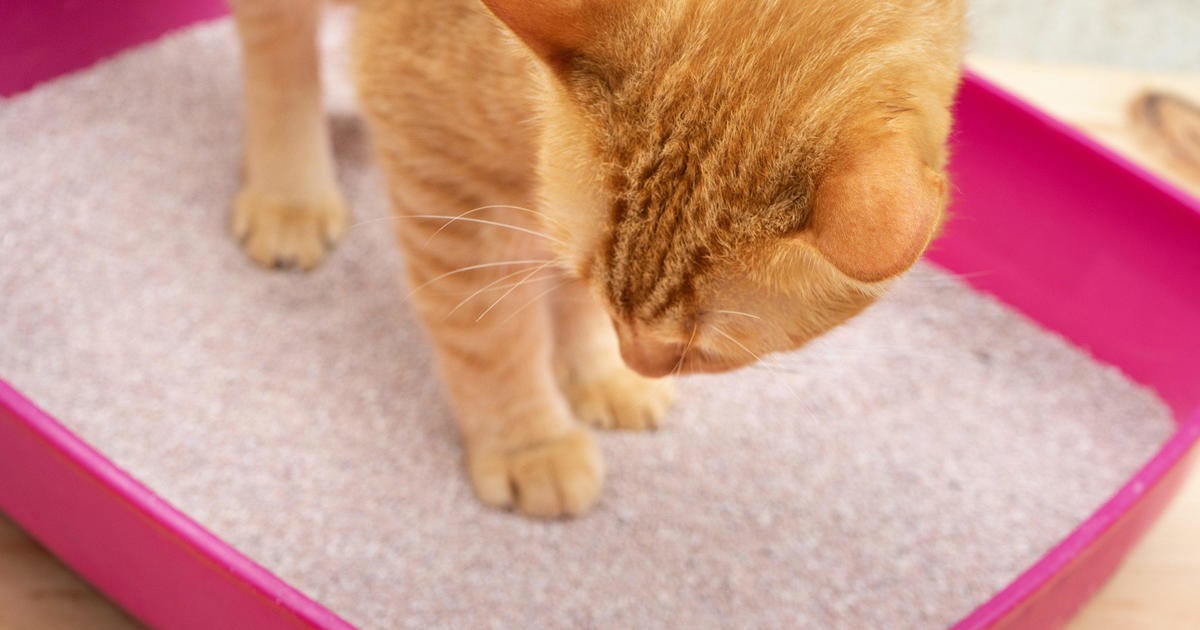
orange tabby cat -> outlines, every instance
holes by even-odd
[[[963,6],[956,0],[360,0],[354,37],[356,81],[390,191],[416,308],[436,348],[441,375],[460,427],[472,484],[483,502],[537,516],[580,515],[597,501],[603,480],[602,460],[584,424],[629,429],[655,428],[673,399],[666,375],[734,369],[773,352],[793,349],[860,312],[921,255],[942,222],[947,187],[944,171],[950,105],[958,80]],[[234,7],[244,44],[248,114],[245,186],[236,203],[232,229],[253,259],[267,265],[313,267],[346,229],[346,212],[335,181],[320,104],[314,38],[318,9],[313,0],[235,0]]]

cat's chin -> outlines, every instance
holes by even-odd
[[[702,356],[698,353],[690,354],[669,364],[663,362],[651,363],[644,363],[626,359],[626,365],[635,372],[647,378],[661,378],[671,376],[680,376],[706,374],[718,374],[734,371],[748,366],[754,362],[730,360],[722,357]]]
[[[723,361],[701,360],[699,361],[685,361],[678,374],[684,375],[699,374],[717,374],[731,372],[749,366],[753,362],[721,360]]]
[[[653,334],[638,330],[639,326],[615,319],[613,323],[617,334],[620,354],[625,364],[636,373],[646,378],[660,378],[673,375],[706,374],[729,372],[754,362],[741,357],[733,358],[694,342],[694,338],[689,340],[664,340]],[[750,350],[742,348],[750,355]]]

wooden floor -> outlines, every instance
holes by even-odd
[[[1069,630],[1194,630],[1200,627],[1200,474],[1193,474],[1174,504],[1126,562],[1116,577],[1081,613]],[[1126,155],[1200,197],[1200,174],[1162,150],[1138,141],[1128,121],[1127,104],[1141,91],[1151,87],[1168,88],[1200,102],[1200,76],[1190,77],[1149,75],[1088,68],[1064,68],[1005,63],[977,58],[971,64],[984,75],[1086,131]],[[137,624],[65,568],[0,514],[0,630],[32,630],[70,628],[97,630],[136,628]]]
[[[84,628],[91,630],[118,630],[138,627],[133,621],[63,566],[7,519],[0,515],[0,630],[26,630]]]

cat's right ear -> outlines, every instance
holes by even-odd
[[[846,275],[862,282],[878,282],[900,274],[909,268],[924,251],[937,230],[944,215],[947,181],[941,173],[923,163],[909,140],[898,134],[889,134],[872,143],[869,149],[860,151],[838,162],[818,187],[811,222],[802,237],[817,249],[825,259]]]
[[[568,66],[586,44],[591,31],[589,27],[597,18],[603,2],[592,0],[482,0],[484,5],[538,56],[554,69],[561,70]]]

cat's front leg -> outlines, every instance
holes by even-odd
[[[482,243],[452,247],[456,252],[432,251],[426,232],[401,232],[417,310],[433,340],[441,373],[465,446],[468,471],[476,493],[484,503],[538,517],[574,516],[589,510],[598,499],[603,480],[602,459],[588,430],[575,421],[565,400],[556,387],[550,364],[552,333],[543,297],[548,287],[535,279],[537,268],[527,277],[525,268],[500,267],[455,273],[456,269],[477,266],[476,258],[464,258],[464,254],[480,254]],[[444,233],[433,240],[433,247],[455,237]]]
[[[347,212],[335,178],[329,135],[322,107],[316,34],[320,8],[318,0],[230,0],[242,45],[246,117],[243,186],[235,201],[231,229],[249,257],[263,266],[314,268],[347,230]]]
[[[668,379],[647,379],[627,367],[621,358],[617,338],[605,312],[590,294],[582,280],[566,281],[553,295],[552,302],[556,339],[555,370],[558,382],[578,418],[591,425],[606,429],[649,430],[657,428],[675,399],[674,387]]]

